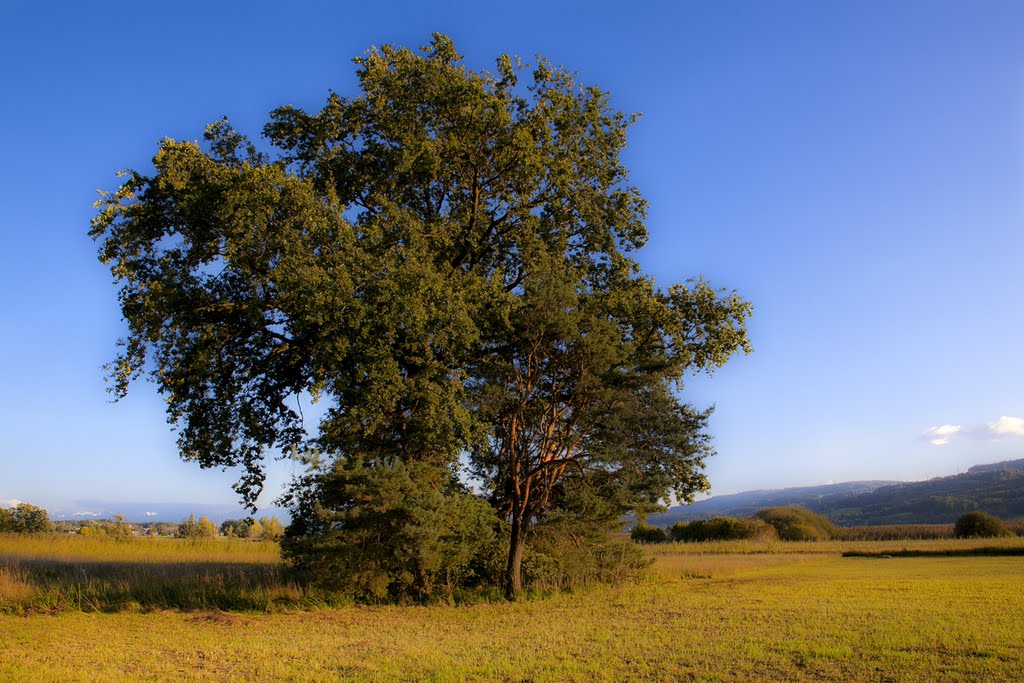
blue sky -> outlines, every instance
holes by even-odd
[[[750,331],[757,352],[688,384],[685,395],[695,405],[717,404],[712,424],[719,454],[707,467],[715,493],[854,479],[919,479],[958,472],[973,464],[1024,456],[1024,316],[1024,40],[1024,4],[1013,2],[653,2],[634,7],[618,3],[321,3],[217,2],[154,4],[7,1],[0,5],[0,129],[6,134],[0,164],[3,323],[0,357],[0,499],[21,499],[68,512],[85,500],[232,503],[234,475],[181,462],[153,385],[139,384],[121,404],[109,403],[101,369],[123,331],[113,285],[86,233],[97,189],[115,188],[118,168],[146,169],[160,138],[199,139],[205,124],[226,113],[237,128],[256,136],[273,107],[288,103],[314,110],[331,90],[355,93],[352,58],[376,43],[424,44],[434,30],[450,34],[473,68],[490,68],[498,54],[544,55],[612,93],[616,107],[644,115],[631,132],[625,158],[634,182],[650,202],[650,244],[639,254],[642,265],[664,285],[702,273],[715,284],[737,289],[756,305]],[[277,463],[264,500],[277,495],[293,466]]]

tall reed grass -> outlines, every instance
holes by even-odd
[[[24,560],[32,559],[71,562],[98,560],[105,562],[162,563],[167,562],[280,564],[281,560],[279,546],[273,542],[226,538],[188,539],[149,537],[84,536],[75,534],[9,534],[0,534],[0,558],[15,557]]]
[[[123,539],[52,534],[0,534],[0,612],[27,614],[69,610],[82,611],[219,610],[268,612],[284,608],[305,608],[342,603],[342,598],[302,584],[289,576],[276,544],[232,539],[193,540],[137,537]]]

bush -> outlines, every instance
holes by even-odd
[[[730,517],[718,517],[708,520],[696,520],[689,523],[683,522],[677,522],[668,530],[673,541],[694,542],[724,540],[768,540],[777,536],[775,529],[765,521],[756,518],[738,519]]]
[[[762,520],[773,527],[781,540],[792,541],[827,540],[838,536],[838,528],[828,519],[805,508],[798,506],[784,506],[764,509],[756,513],[755,517]]]
[[[443,593],[450,600],[456,589],[479,584],[482,579],[476,572],[483,566],[490,567],[499,517],[485,500],[466,491],[448,468],[425,463],[379,462],[368,464],[360,459],[338,460],[331,468],[304,477],[293,485],[290,502],[294,511],[282,545],[284,559],[325,588],[341,590],[362,601],[424,601]]]
[[[957,538],[995,537],[1011,535],[1004,523],[998,518],[986,512],[976,511],[964,514],[955,522],[954,533]]]
[[[555,533],[545,532],[537,533],[528,545],[524,554],[523,567],[524,585],[530,589],[542,591],[571,590],[598,583],[617,583],[634,578],[639,572],[653,562],[642,549],[632,543],[610,541],[594,545],[582,543],[578,545],[552,529]]]
[[[662,543],[667,542],[668,536],[663,528],[651,526],[641,521],[635,525],[630,534],[630,537],[634,542],[647,544],[654,543]]]

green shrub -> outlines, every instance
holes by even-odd
[[[667,542],[668,536],[665,530],[659,527],[654,527],[642,522],[634,526],[630,534],[630,539],[637,543],[662,543]]]
[[[349,593],[354,599],[369,602],[392,601],[425,601],[443,594],[451,599],[455,590],[478,584],[477,570],[488,565],[484,557],[494,551],[495,531],[501,520],[485,500],[464,490],[450,469],[426,463],[378,462],[368,464],[360,459],[338,460],[333,466],[296,482],[292,494],[293,516],[281,546],[285,559],[321,586]]]
[[[1005,524],[998,518],[988,513],[980,511],[965,513],[955,522],[954,533],[957,538],[992,537],[1011,535]]]
[[[636,544],[610,540],[607,536],[589,537],[568,533],[556,525],[540,528],[528,544],[524,554],[523,571],[524,585],[528,588],[545,592],[557,590],[571,590],[598,583],[617,583],[635,577],[640,570],[654,562]]]
[[[730,517],[717,517],[709,520],[696,520],[688,523],[684,522],[678,522],[669,529],[670,536],[674,541],[693,542],[724,540],[765,540],[777,537],[775,529],[765,521],[755,518],[738,519]]]
[[[755,517],[762,520],[773,527],[781,540],[792,541],[827,540],[838,536],[838,528],[825,517],[799,506],[785,506],[779,507],[766,508],[756,513]]]

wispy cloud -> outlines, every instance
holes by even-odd
[[[976,436],[980,438],[993,439],[999,439],[1009,437],[1024,437],[1024,418],[1016,417],[1002,416],[996,420],[989,422],[973,430]]]
[[[936,447],[947,444],[955,437],[965,436],[981,440],[998,440],[1008,438],[1024,438],[1024,418],[1007,416],[1002,416],[997,419],[965,430],[960,425],[942,425],[930,427],[922,432],[920,437]]]
[[[956,435],[962,432],[962,427],[958,425],[939,425],[927,429],[922,432],[921,437],[933,445],[940,446],[949,443],[950,439]]]
[[[16,499],[10,499],[8,500],[0,500],[0,508],[12,508],[16,507],[24,501]]]

